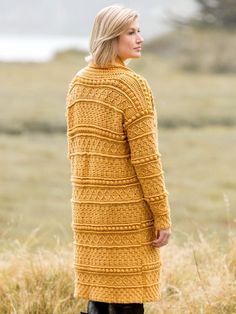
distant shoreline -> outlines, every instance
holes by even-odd
[[[75,49],[79,51],[88,51],[88,47],[89,37],[63,36],[29,35],[0,35],[0,62],[42,62],[50,61],[54,56],[57,52],[69,49]]]

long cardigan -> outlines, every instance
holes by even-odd
[[[116,59],[115,64],[109,64],[103,68],[96,64],[92,63],[81,69],[72,79],[69,85],[66,103],[66,109],[68,156],[71,168],[72,199],[71,197],[74,256],[74,297],[98,301],[118,303],[139,303],[156,301],[160,299],[160,272],[162,265],[160,253],[160,248],[155,248],[150,244],[155,238],[155,229],[165,229],[171,227],[170,209],[158,145],[156,107],[152,92],[146,79],[132,70],[121,59]]]

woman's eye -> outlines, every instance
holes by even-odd
[[[127,33],[130,34],[130,35],[135,33],[134,32],[134,31]],[[139,33],[140,33],[140,30],[136,31]]]

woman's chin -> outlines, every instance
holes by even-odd
[[[133,53],[132,58],[140,58],[141,56],[141,52],[138,52],[134,54]]]

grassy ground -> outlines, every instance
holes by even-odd
[[[215,246],[210,245],[208,239],[200,232],[197,241],[190,237],[181,248],[173,239],[167,247],[161,248],[163,264],[161,275],[161,298],[158,302],[145,304],[146,314],[188,314],[192,313],[227,314],[236,313],[236,283],[235,279],[236,257],[236,247],[235,234],[229,233],[227,239],[222,247],[222,239],[217,236],[212,237]],[[27,245],[16,243],[10,248],[13,250],[8,250],[1,254],[0,271],[0,313],[10,313],[29,314],[33,313],[60,314],[73,314],[86,309],[86,301],[81,299],[74,299],[73,294],[73,273],[72,268],[73,258],[71,245],[64,247],[57,245],[54,251],[41,248],[32,253]]]
[[[157,304],[147,304],[147,313],[234,313],[235,309],[235,274],[236,258],[235,245],[236,203],[235,184],[236,128],[235,91],[236,76],[224,72],[184,71],[175,59],[165,59],[158,55],[146,52],[141,59],[133,61],[128,65],[147,78],[153,90],[156,100],[159,129],[159,146],[168,189],[173,221],[172,240],[169,245],[162,250],[164,262],[162,289],[163,300]],[[65,100],[67,90],[70,80],[85,63],[82,56],[73,52],[61,54],[51,62],[39,64],[0,64],[0,91],[1,95],[0,136],[0,178],[2,182],[0,192],[0,285],[0,313],[74,313],[87,305],[82,301],[72,299],[72,246],[70,195],[70,165],[66,157]]]

